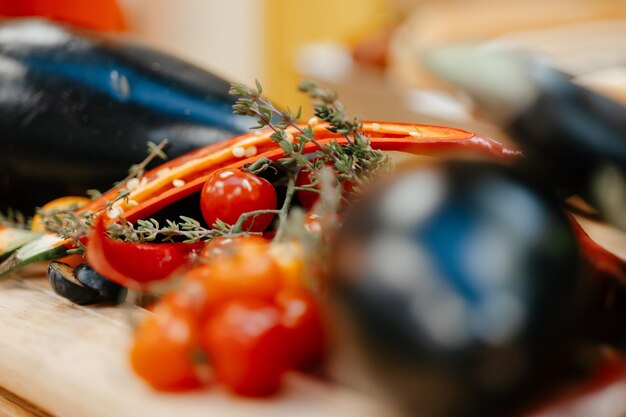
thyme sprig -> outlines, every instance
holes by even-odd
[[[359,118],[346,116],[345,107],[338,99],[335,92],[321,88],[315,81],[307,80],[300,83],[299,90],[307,94],[314,102],[314,109],[316,117],[329,123],[328,130],[346,137],[347,144],[343,145],[335,141],[322,145],[315,138],[311,123],[304,127],[298,124],[303,109],[299,108],[295,113],[288,108],[283,111],[274,106],[271,101],[262,95],[263,90],[261,84],[256,80],[256,89],[239,84],[233,84],[229,93],[238,99],[233,108],[235,114],[257,117],[257,129],[269,127],[275,132],[270,136],[285,151],[285,157],[279,161],[285,165],[309,169],[313,174],[314,182],[317,182],[317,175],[323,166],[332,165],[337,173],[337,179],[341,182],[348,181],[361,187],[367,179],[390,170],[390,159],[382,152],[371,148],[369,137],[362,131],[362,122]],[[317,148],[315,157],[312,161],[302,153],[307,143],[314,143]],[[287,128],[291,128],[297,132],[294,138]],[[312,183],[311,191],[316,188]]]
[[[109,226],[108,231],[111,237],[121,240],[133,242],[149,242],[157,240],[158,237],[163,237],[163,242],[173,242],[177,238],[184,238],[183,243],[196,243],[202,240],[209,240],[221,234],[219,229],[206,228],[198,221],[186,216],[179,216],[181,222],[176,222],[168,219],[162,227],[157,220],[152,218],[148,220],[138,220],[136,226],[122,218],[120,221]]]
[[[328,123],[327,130],[344,136],[347,143],[341,144],[336,141],[321,143],[316,139],[312,121],[306,127],[298,123],[302,113],[301,107],[294,112],[290,109],[280,110],[264,95],[262,85],[256,80],[256,89],[237,84],[231,85],[230,94],[237,98],[233,108],[235,114],[255,117],[257,122],[256,129],[269,128],[273,131],[270,138],[280,146],[285,155],[278,160],[287,174],[286,196],[282,206],[276,210],[260,210],[242,214],[236,223],[231,225],[218,221],[209,228],[192,218],[180,216],[180,221],[166,220],[163,225],[155,219],[140,220],[135,224],[129,222],[118,213],[118,221],[108,225],[108,233],[114,238],[130,242],[179,241],[194,243],[224,235],[247,234],[243,227],[247,220],[258,215],[271,213],[278,216],[277,241],[292,233],[287,231],[294,194],[298,191],[321,193],[322,208],[317,211],[336,213],[340,206],[336,201],[340,197],[341,183],[349,181],[357,191],[369,179],[390,168],[389,160],[384,153],[372,149],[369,138],[363,131],[361,119],[346,116],[344,105],[337,99],[336,93],[323,89],[314,81],[304,81],[298,88],[312,99],[316,117]],[[121,199],[128,202],[131,191],[131,183],[142,178],[148,164],[156,158],[165,159],[164,147],[168,144],[166,140],[157,145],[148,141],[148,157],[142,162],[131,167],[128,176],[115,186],[119,189],[116,196],[97,211],[84,211],[77,213],[73,210],[61,210],[40,212],[47,230],[74,241],[76,253],[84,250],[81,238],[89,233],[96,215],[104,211],[111,213]],[[254,174],[259,174],[268,169],[276,169],[275,163],[264,158],[242,168]],[[312,172],[313,183],[296,186],[296,175],[302,168]],[[316,147],[313,155],[307,155],[304,151],[309,143]],[[90,192],[93,199],[103,195],[95,190]],[[329,186],[329,181],[335,182],[335,186]],[[329,193],[338,194],[333,198]]]
[[[22,212],[13,209],[9,207],[5,213],[0,212],[0,226],[3,227],[18,229],[29,229],[31,220],[26,217]]]
[[[94,222],[95,216],[103,212],[113,212],[116,208],[117,203],[121,201],[128,203],[130,198],[132,180],[136,181],[135,187],[142,178],[148,164],[157,158],[167,159],[164,149],[169,141],[165,139],[158,144],[147,142],[148,154],[143,161],[130,167],[128,176],[114,186],[118,191],[114,198],[105,202],[99,210],[85,210],[81,212],[76,212],[76,207],[54,210],[37,210],[37,214],[40,215],[46,231],[56,234],[62,238],[71,240],[74,248],[68,251],[72,253],[83,253],[85,249],[81,239],[89,234]],[[89,190],[88,194],[94,199],[99,197],[103,194],[96,190]]]

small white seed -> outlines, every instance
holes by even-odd
[[[122,210],[118,207],[114,207],[109,210],[108,213],[109,218],[113,219],[117,218],[122,214]]]
[[[381,127],[380,124],[377,123],[373,123],[371,127],[373,131],[379,131]]]
[[[234,148],[233,146],[232,152],[233,156],[237,157],[238,158],[243,157],[245,154],[245,150],[243,147],[239,146],[235,146]]]
[[[257,153],[257,149],[255,146],[251,146],[245,149],[245,156],[247,157],[251,157],[256,155]]]
[[[319,120],[318,118],[314,116],[309,119],[308,124],[309,125],[312,127],[317,126],[315,125],[319,124]]]
[[[131,199],[129,199],[127,203],[128,206],[130,207],[134,207],[139,205],[138,201]]]
[[[168,167],[164,167],[166,168],[159,169],[156,174],[158,178],[159,177],[162,177],[166,175],[170,172],[170,168]]]
[[[187,183],[184,180],[180,179],[176,179],[172,181],[172,185],[175,187],[181,187],[185,185]]]
[[[128,180],[126,184],[126,188],[131,191],[135,189],[139,186],[140,182],[141,181],[137,178],[132,178]]]
[[[416,131],[411,131],[409,132],[408,132],[411,137],[416,138],[423,136],[418,132]]]

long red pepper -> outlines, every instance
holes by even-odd
[[[94,269],[109,279],[127,287],[141,289],[150,282],[165,279],[182,266],[188,263],[190,254],[202,247],[204,243],[193,244],[179,243],[138,243],[117,241],[107,236],[104,218],[100,216],[90,236],[87,253],[87,260]]]
[[[170,162],[146,174],[147,179],[158,182],[163,173],[191,163],[195,160],[208,159],[221,151],[223,157],[203,172],[192,171],[186,176],[174,179],[184,182],[178,188],[169,182],[155,189],[135,207],[125,211],[124,217],[131,222],[150,215],[180,199],[200,190],[209,175],[217,169],[224,167],[240,168],[261,158],[276,160],[284,155],[284,151],[269,138],[270,131],[259,135],[247,135],[201,149]],[[113,220],[101,215],[93,232],[88,246],[87,259],[95,270],[115,281],[128,286],[140,287],[146,283],[166,278],[176,269],[187,262],[187,256],[195,248],[185,244],[130,243],[115,241],[106,235],[106,222]],[[443,127],[372,122],[364,125],[365,131],[370,135],[372,148],[376,149],[430,155],[470,150],[501,159],[517,158],[521,153],[490,139],[477,136],[469,132]],[[322,146],[330,142],[347,143],[346,138],[328,131],[323,124],[323,129],[317,126],[316,139]],[[255,155],[247,158],[239,156],[234,151],[235,146],[254,146]],[[114,197],[112,190],[86,208],[92,210],[101,206]],[[304,148],[304,153],[313,152],[317,149],[317,144],[309,143]]]
[[[164,164],[144,174],[148,183],[131,193],[131,199],[138,203],[135,209],[123,202],[119,203],[119,208],[125,211],[125,217],[129,218],[129,213],[133,213],[130,218],[134,219],[153,214],[152,207],[159,209],[199,190],[206,177],[216,169],[224,167],[238,167],[264,156],[270,159],[278,159],[282,154],[282,150],[270,139],[271,131],[261,131],[236,137],[221,143],[202,148]],[[370,136],[372,147],[376,149],[406,152],[423,155],[439,155],[452,152],[457,153],[469,151],[498,159],[511,160],[521,156],[521,152],[491,139],[481,137],[473,133],[452,128],[400,123],[364,122],[363,131]],[[325,144],[332,140],[342,143],[346,142],[344,137],[326,130],[327,124],[320,123],[313,128],[318,142]],[[98,210],[115,197],[120,188],[116,188],[106,193],[100,198],[79,210]],[[244,150],[254,148],[256,154],[248,159],[235,155],[238,147]],[[309,144],[306,151],[315,151],[315,145]],[[183,185],[178,187],[174,186],[174,180]],[[295,129],[290,129],[289,133],[296,135]]]

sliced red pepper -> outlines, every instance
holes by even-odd
[[[261,157],[278,160],[284,152],[269,136],[272,132],[268,130],[241,135],[223,142],[202,148],[168,162],[145,174],[147,185],[131,193],[130,199],[140,204],[135,209],[141,210],[141,216],[151,215],[154,211],[148,213],[147,206],[154,206],[157,210],[198,190],[210,174],[219,168],[228,167],[239,168],[245,163],[257,160]],[[373,122],[364,122],[363,131],[369,136],[373,148],[388,151],[395,151],[426,155],[439,155],[452,152],[473,152],[504,160],[512,160],[522,156],[520,151],[491,139],[458,129],[444,127],[401,123]],[[331,141],[346,143],[346,139],[342,136],[327,130],[328,124],[321,123],[313,127],[318,143],[325,144]],[[92,203],[78,210],[98,210],[108,201],[115,197],[119,189],[113,189]],[[235,147],[256,148],[256,156],[246,159],[235,156],[232,151]],[[173,187],[172,180],[183,180],[186,184],[182,187]],[[316,150],[315,145],[309,143],[304,152],[312,152]],[[123,203],[119,207],[126,212],[132,208]],[[298,133],[293,129],[287,129],[292,134]]]
[[[162,280],[169,277],[179,268],[188,263],[190,254],[203,246],[203,241],[196,244],[176,243],[138,243],[117,241],[107,235],[104,217],[100,216],[91,234],[87,248],[87,260],[95,271],[115,282],[131,288],[142,289],[150,282]]]

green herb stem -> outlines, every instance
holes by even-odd
[[[287,186],[286,195],[284,203],[279,212],[279,223],[275,239],[278,242],[280,242],[284,236],[287,222],[288,213],[296,188],[295,184],[296,180],[296,174],[290,173]]]

